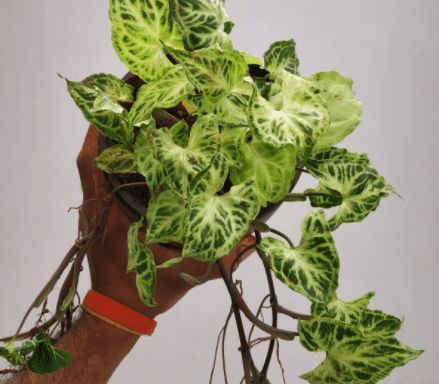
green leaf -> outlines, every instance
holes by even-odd
[[[19,353],[23,356],[25,356],[30,353],[34,351],[38,345],[39,344],[38,340],[32,339],[34,340],[25,340],[21,346],[19,350]]]
[[[44,333],[41,329],[39,335],[37,336],[38,344],[32,356],[27,362],[29,370],[38,374],[51,374],[68,366],[73,364],[72,356],[67,352],[53,346],[50,340],[50,336],[44,334]]]
[[[227,127],[223,128],[220,134],[221,142],[221,153],[225,154],[228,158],[232,166],[238,168],[243,166],[246,160],[245,152],[244,149],[246,145],[245,140],[250,130],[249,127]]]
[[[379,310],[366,309],[363,314],[363,317],[360,324],[359,323],[359,328],[363,333],[366,337],[375,336],[392,336],[398,331],[399,331],[402,325],[402,321],[396,317],[392,315],[387,314]]]
[[[248,73],[248,66],[239,52],[223,51],[217,44],[209,48],[204,48],[193,52],[189,52],[175,49],[170,47],[165,47],[169,52],[183,67],[190,82],[199,90],[209,98],[211,102],[217,102],[233,89]]]
[[[246,142],[241,149],[244,156],[244,160],[241,164],[241,168],[231,168],[230,175],[233,184],[238,184],[252,179],[256,179],[256,184],[259,200],[259,204],[266,208],[268,202],[276,203],[283,199],[288,192],[291,186],[291,181],[295,176],[296,154],[294,146],[290,145],[283,146],[282,148],[277,148],[260,141],[257,137],[253,137],[251,142]]]
[[[113,47],[123,63],[129,68],[130,72],[137,75],[146,82],[159,79],[166,69],[173,66],[166,56],[161,41],[175,48],[183,48],[182,34],[170,15],[168,1],[158,0],[153,1],[147,0],[130,0],[126,1],[110,0],[110,18],[112,22],[112,37]]]
[[[148,205],[147,218],[149,224],[147,230],[147,244],[152,243],[159,243],[178,242],[182,243],[184,240],[185,227],[188,213],[186,200],[182,199],[171,190],[168,189],[151,198]]]
[[[324,384],[328,383],[347,384],[374,384],[388,376],[394,368],[405,365],[410,361],[416,359],[423,351],[417,351],[403,345],[396,339],[392,337],[366,337],[353,325],[341,323],[335,320],[323,318],[318,318],[313,320],[299,321],[298,329],[302,346],[312,352],[326,352],[326,359],[314,370],[299,377],[313,384]]]
[[[223,127],[248,127],[247,118],[247,111],[250,97],[252,93],[251,77],[246,77],[239,83],[228,93],[223,98],[218,101],[212,101],[208,96],[201,94],[193,95],[189,95],[188,100],[196,109],[198,113],[202,115],[211,113],[215,115],[219,125]]]
[[[316,188],[312,189],[306,189],[304,192],[305,194],[310,193],[321,193],[327,196],[320,196],[308,195],[309,200],[312,207],[316,207],[329,208],[341,205],[343,201],[342,195],[337,191],[327,188],[324,184],[319,184]]]
[[[169,131],[170,131],[173,142],[177,145],[181,147],[187,147],[187,146],[189,142],[189,128],[187,124],[184,120],[180,120],[180,121],[172,126]]]
[[[383,177],[379,176],[377,172],[372,166],[365,154],[347,153],[344,154],[340,151],[330,151],[328,155],[320,154],[323,160],[309,159],[305,165],[310,174],[318,180],[325,188],[320,185],[315,189],[307,189],[304,193],[312,193],[323,190],[327,193],[333,195],[333,200],[342,201],[338,212],[328,221],[331,231],[335,230],[344,222],[358,222],[362,220],[378,207],[381,198],[387,197],[390,194],[397,194],[393,187],[386,182]],[[326,202],[322,199],[312,198],[310,203],[314,206],[325,206]]]
[[[154,299],[154,295],[156,284],[156,267],[152,251],[144,244],[138,240],[138,231],[143,225],[144,218],[142,217],[139,221],[132,224],[129,229],[127,237],[128,253],[128,257],[127,272],[134,271],[137,273],[136,278],[136,283],[140,298],[144,304],[151,308],[158,305]]]
[[[282,83],[280,92],[274,91],[277,87],[272,87],[273,93],[268,101],[263,98],[255,88],[250,101],[248,113],[248,122],[254,134],[262,141],[279,148],[291,143],[297,147],[306,159],[314,145],[326,131],[329,120],[328,113],[323,100],[319,95],[314,93],[315,87],[313,83],[291,74],[287,74]]]
[[[210,160],[215,152],[219,151],[220,145],[220,141],[219,130],[213,115],[205,115],[197,118],[196,122],[192,127],[187,147],[183,148],[175,144],[169,131],[164,129],[151,130],[152,140],[152,144],[155,156],[162,164],[165,177],[169,179],[175,185],[180,196],[186,199],[189,186],[194,176],[208,166]]]
[[[137,173],[138,171],[136,163],[134,159],[134,153],[125,147],[121,145],[113,145],[102,152],[97,158],[93,159],[93,163],[97,165],[100,169],[107,173]]]
[[[222,195],[215,195],[223,186],[228,173],[228,161],[227,157],[218,152],[213,157],[209,166],[195,177],[190,186],[189,214],[183,251],[183,256],[211,263],[228,254],[244,236],[250,225],[259,212],[258,198],[254,179],[232,187],[229,192]]]
[[[81,110],[86,120],[92,124],[105,136],[121,142],[133,142],[134,138],[134,134],[132,128],[128,122],[128,112],[118,102],[133,102],[133,92],[134,88],[127,84],[122,80],[112,75],[100,73],[91,76],[80,82],[74,82],[66,79],[68,90],[75,103]]]
[[[362,297],[354,301],[347,302],[340,300],[335,294],[333,299],[327,304],[317,303],[313,303],[311,307],[311,313],[313,316],[324,317],[328,317],[344,323],[346,323],[358,326],[363,318],[363,314],[368,305],[371,298],[375,296],[375,292],[370,292]]]
[[[4,358],[11,364],[15,366],[20,366],[26,364],[26,360],[19,354],[20,350],[20,347],[16,347],[13,341],[10,341],[7,343],[2,347],[0,347],[0,356]]]
[[[134,160],[137,166],[138,172],[144,176],[151,193],[155,191],[158,186],[164,179],[164,172],[162,164],[154,158],[154,149],[152,146],[151,132],[156,130],[155,120],[153,119],[148,125],[144,124],[140,126],[140,130],[136,138],[134,149]]]
[[[355,99],[355,94],[352,88],[353,82],[350,78],[345,77],[334,71],[322,72],[302,77],[305,79],[314,82],[317,86],[317,90],[325,101],[329,114],[329,126],[323,137],[315,144],[314,151],[317,151],[323,148],[328,148],[338,143],[355,130],[361,120],[362,108],[362,104]]]
[[[175,106],[184,98],[194,90],[194,86],[189,81],[183,69],[179,64],[166,70],[161,78],[144,85],[140,87],[136,96],[136,101],[131,109],[129,113],[129,117],[131,124],[135,126],[145,122],[151,119],[151,115],[154,108],[170,108]]]
[[[247,64],[250,65],[257,65],[262,66],[263,64],[260,58],[252,56],[247,53],[243,51],[240,51],[240,53],[244,58]]]
[[[264,238],[258,247],[267,254],[270,267],[274,272],[276,277],[290,288],[306,297],[313,302],[328,303],[333,297],[338,286],[339,266],[339,259],[335,244],[328,226],[323,210],[313,210],[306,216],[301,225],[302,240],[297,248],[289,247],[282,241],[271,237]]]
[[[278,77],[282,77],[285,71],[294,75],[299,75],[298,67],[299,65],[299,61],[297,57],[295,49],[296,45],[295,41],[291,39],[292,40],[279,41],[274,43],[270,45],[269,49],[264,53],[264,66],[270,73],[270,77],[274,79]]]
[[[209,47],[217,43],[224,49],[232,50],[233,46],[231,39],[226,35],[230,32],[233,25],[225,12],[222,2],[219,0],[170,0],[170,5],[171,15],[173,19],[178,25],[183,35],[183,40],[184,46],[187,51],[193,51]],[[221,30],[221,25],[227,21],[227,32]]]

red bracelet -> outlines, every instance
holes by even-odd
[[[89,313],[117,327],[129,332],[139,335],[151,335],[156,327],[157,322],[121,304],[93,290],[89,290],[82,304],[83,308]]]

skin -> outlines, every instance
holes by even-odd
[[[90,245],[87,255],[91,276],[91,288],[100,293],[152,319],[173,307],[193,286],[181,278],[178,270],[174,268],[158,269],[154,300],[160,305],[150,308],[140,300],[136,284],[136,272],[127,273],[127,231],[132,223],[125,215],[116,200],[111,207],[104,236],[101,236]],[[123,359],[131,350],[140,336],[127,332],[85,312],[74,325],[55,345],[71,354],[74,361],[72,365],[50,375],[36,375],[26,369],[12,379],[11,384],[42,383],[46,384],[55,383],[71,384],[86,383],[106,383]],[[99,211],[103,201],[109,194],[103,174],[91,161],[98,156],[98,130],[90,125],[81,151],[78,156],[77,161],[83,192],[84,203],[80,213],[79,227],[83,236],[93,227],[93,216]],[[234,259],[247,246],[255,243],[255,239],[250,230],[230,254],[221,259],[225,268],[229,272]],[[152,250],[157,266],[167,260],[181,256],[181,251],[167,248],[155,243],[147,246]],[[177,264],[192,276],[201,276],[207,271],[207,263],[188,258]],[[215,263],[210,279],[216,279],[222,277],[219,268]],[[145,242],[145,235],[140,230],[138,236],[140,241]],[[251,249],[242,260],[250,255]]]

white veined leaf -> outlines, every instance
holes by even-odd
[[[137,166],[134,159],[134,153],[122,145],[114,145],[104,150],[97,158],[96,158],[91,161],[98,166],[102,170],[107,173],[138,173]]]
[[[233,89],[248,74],[248,67],[243,56],[237,51],[233,52],[221,49],[217,43],[213,47],[205,48],[193,52],[189,52],[182,50],[178,50],[167,46],[166,48],[169,52],[183,67],[190,82],[213,102],[217,102]]]
[[[166,189],[157,195],[155,195],[149,200],[147,214],[148,225],[146,238],[148,243],[159,243],[178,242],[182,243],[184,241],[185,227],[188,213],[186,200],[182,199],[170,189]]]
[[[223,4],[220,0],[170,0],[170,5],[171,15],[173,19],[180,28],[182,33],[184,46],[187,51],[194,51],[200,49],[209,47],[217,43],[224,49],[232,50],[233,46],[232,42],[225,31],[220,28],[226,21],[230,27],[230,19],[225,12]]]
[[[323,210],[313,210],[306,216],[301,225],[301,231],[302,235],[300,244],[296,248],[287,246],[283,241],[270,237],[263,238],[258,248],[267,253],[270,268],[274,271],[275,276],[291,289],[303,295],[313,302],[328,303],[332,298],[338,286],[339,268],[340,264],[337,250],[324,214]]]
[[[140,130],[136,138],[134,149],[134,158],[138,172],[144,176],[151,193],[155,191],[159,184],[163,183],[164,179],[164,172],[162,164],[154,158],[154,149],[152,145],[151,131],[156,130],[155,122],[153,118],[149,125],[144,124],[140,126]]]
[[[274,147],[261,141],[257,137],[253,137],[251,141],[243,143],[241,149],[244,158],[239,168],[232,167],[230,173],[230,177],[233,184],[238,184],[253,178],[256,182],[259,200],[259,204],[264,207],[267,207],[267,202],[276,203],[283,199],[290,189],[292,180],[295,174],[296,156],[295,146],[287,145],[280,148]]]
[[[291,39],[291,40],[278,41],[270,45],[269,49],[264,53],[264,66],[270,73],[270,77],[274,79],[278,78],[283,76],[285,71],[294,75],[299,75],[298,67],[299,65],[299,61],[296,54],[296,45],[295,41]]]
[[[138,231],[142,226],[144,221],[144,216],[138,222],[134,222],[129,228],[127,237],[128,257],[127,272],[136,271],[136,284],[139,294],[139,296],[143,303],[149,307],[153,307],[158,305],[154,299],[154,295],[156,283],[156,267],[153,254],[149,247],[142,243],[138,239]]]
[[[422,354],[423,350],[413,350],[407,346],[403,345],[394,337],[365,337],[357,327],[326,318],[318,318],[299,322],[298,329],[302,346],[311,352],[326,352],[326,358],[319,366],[312,371],[299,376],[311,384],[335,383],[340,384],[351,384],[355,383],[368,384],[375,384],[389,375],[393,369],[405,365],[410,361],[415,359]]]
[[[369,215],[369,213],[377,209],[381,199],[391,194],[395,194],[399,196],[392,186],[387,183],[377,172],[368,159],[366,154],[359,154],[343,152],[345,150],[331,149],[327,153],[321,152],[319,157],[323,160],[309,159],[306,163],[306,167],[310,174],[320,182],[319,186],[315,189],[307,189],[304,193],[313,193],[323,191],[331,196],[329,199],[340,203],[339,211],[328,221],[331,231],[335,230],[344,222],[359,222]],[[316,196],[310,196],[310,202],[312,206],[327,206],[327,201]]]
[[[175,106],[184,98],[194,90],[194,86],[189,81],[183,69],[179,64],[166,70],[161,78],[144,85],[140,87],[137,93],[135,102],[129,113],[130,122],[134,126],[138,125],[150,119],[154,108],[170,108]]]
[[[133,94],[134,88],[123,81],[112,75],[100,73],[92,75],[80,82],[74,82],[66,79],[68,91],[76,104],[81,110],[86,120],[92,124],[105,136],[120,142],[133,142],[134,138],[132,127],[128,121],[128,111],[120,105],[119,102],[129,102],[133,100]]]
[[[259,207],[255,181],[251,180],[232,187],[229,192],[222,195],[216,194],[223,186],[228,173],[228,161],[227,157],[218,152],[213,157],[209,166],[195,177],[190,188],[189,213],[183,250],[183,257],[191,257],[201,261],[212,263],[231,252],[232,250],[244,236],[250,225],[259,212]]]
[[[169,179],[175,186],[180,196],[187,200],[188,189],[191,182],[197,174],[207,167],[212,157],[220,148],[220,141],[219,130],[213,115],[199,116],[191,129],[188,145],[183,148],[174,143],[171,133],[165,129],[161,129],[151,130],[151,144],[153,148],[155,158],[159,161],[162,166],[165,178]]]
[[[246,159],[245,153],[244,149],[246,145],[245,141],[248,134],[250,130],[249,127],[226,127],[222,129],[220,134],[221,142],[221,153],[225,154],[228,158],[230,162],[231,166],[238,168],[242,167]]]
[[[322,72],[302,77],[315,83],[320,94],[326,103],[329,114],[329,127],[323,136],[314,146],[313,151],[317,151],[323,148],[328,148],[338,143],[354,131],[356,127],[360,124],[362,111],[362,104],[355,99],[355,93],[352,88],[353,82],[350,78],[345,77],[334,71]]]
[[[248,115],[248,122],[254,134],[262,141],[279,148],[291,143],[297,147],[301,158],[306,159],[317,141],[322,137],[328,127],[329,119],[328,112],[321,96],[315,93],[315,87],[313,83],[288,73],[283,80],[280,92],[277,86],[273,86],[269,100],[264,99],[255,88],[249,104]]]
[[[129,68],[130,72],[137,75],[146,82],[159,79],[166,69],[173,66],[166,56],[163,50],[162,42],[175,48],[183,48],[183,42],[180,30],[170,16],[169,5],[168,1],[160,0],[128,0],[124,1],[116,0],[110,0],[110,18],[112,22],[112,37],[113,47],[123,63]]]

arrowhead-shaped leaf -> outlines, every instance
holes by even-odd
[[[319,186],[315,189],[307,189],[304,193],[313,193],[323,191],[333,196],[329,200],[340,201],[340,195],[342,201],[339,211],[328,221],[331,231],[335,230],[344,222],[358,222],[362,220],[378,207],[381,198],[386,197],[390,194],[397,194],[393,187],[384,180],[371,165],[365,154],[346,153],[343,155],[341,151],[332,151],[320,155],[323,160],[309,159],[306,164],[307,169],[313,177],[320,181],[326,188]],[[324,206],[328,204],[324,199],[310,196],[311,206]]]
[[[166,70],[161,78],[144,85],[140,87],[136,96],[136,101],[131,109],[129,113],[129,118],[132,125],[138,125],[150,119],[154,108],[170,108],[175,106],[184,98],[194,90],[194,86],[189,81],[183,69],[179,64]]]
[[[112,37],[113,47],[123,63],[129,68],[130,72],[137,75],[146,82],[159,79],[163,74],[165,70],[174,65],[166,58],[161,41],[174,48],[183,48],[182,36],[178,27],[170,17],[168,1],[132,0],[126,1],[110,0],[110,18],[112,22]]]
[[[375,294],[375,292],[370,292],[362,297],[354,301],[347,302],[340,300],[335,294],[333,299],[327,304],[317,303],[313,303],[311,307],[311,312],[313,316],[326,317],[345,323],[352,324],[358,326],[361,322],[363,318],[363,314],[368,305],[370,300]]]
[[[144,176],[151,193],[154,192],[158,185],[164,181],[164,172],[162,164],[154,158],[154,150],[152,146],[151,131],[156,129],[155,121],[153,119],[148,126],[145,124],[140,126],[140,130],[136,138],[134,149],[134,159],[137,166],[138,172]]]
[[[74,82],[66,79],[68,90],[74,101],[81,110],[86,120],[92,124],[105,136],[121,142],[133,142],[134,136],[132,128],[128,122],[128,112],[119,103],[120,101],[125,102],[129,102],[133,100],[133,88],[122,80],[112,75],[100,73],[91,76],[80,82]]]
[[[332,298],[338,286],[339,266],[339,257],[330,231],[323,210],[313,210],[306,216],[301,225],[302,238],[299,246],[295,248],[288,247],[283,241],[270,237],[264,238],[258,247],[267,254],[270,267],[274,272],[276,277],[293,290],[303,295],[313,302],[328,303]]]
[[[251,78],[246,77],[240,82],[234,88],[221,99],[218,101],[212,101],[208,96],[201,94],[193,95],[189,95],[188,100],[194,106],[198,113],[203,115],[213,113],[216,117],[218,124],[223,127],[248,127],[247,118],[247,111],[250,97],[253,91]]]
[[[231,22],[225,12],[223,4],[220,0],[170,0],[170,8],[173,19],[178,25],[183,35],[183,43],[187,51],[193,51],[209,47],[217,43],[224,49],[232,50],[233,46],[231,39],[227,35],[227,33],[221,29],[222,23]]]
[[[228,161],[227,157],[218,152],[213,157],[209,166],[195,177],[190,187],[189,214],[183,251],[183,256],[211,263],[230,253],[245,234],[251,223],[259,212],[258,198],[254,179],[232,187],[229,192],[222,195],[215,195],[223,186],[228,173]]]
[[[320,72],[313,75],[303,76],[304,79],[315,82],[320,95],[322,96],[326,103],[329,114],[329,126],[323,137],[319,139],[314,148],[314,151],[324,148],[328,148],[338,143],[355,130],[361,120],[362,108],[362,104],[355,99],[355,94],[352,88],[353,82],[352,80],[339,74],[333,70],[329,72]]]
[[[169,130],[171,134],[173,142],[177,145],[181,147],[187,147],[187,146],[189,142],[189,128],[187,124],[184,120],[180,120],[180,121],[173,125]]]
[[[307,158],[315,143],[322,137],[326,130],[329,122],[328,112],[321,96],[315,93],[315,84],[300,77],[288,73],[283,80],[280,92],[272,93],[268,101],[263,98],[255,88],[249,104],[248,117],[248,122],[254,134],[261,140],[279,148],[288,144],[293,144],[299,148],[303,158]],[[279,87],[272,87],[274,92]]]
[[[249,127],[227,127],[223,128],[220,134],[221,142],[221,152],[227,156],[232,166],[237,168],[242,167],[246,159],[245,153],[244,149],[246,145],[245,141],[248,134],[250,130]]]
[[[295,41],[291,39],[292,40],[279,41],[274,43],[270,45],[269,49],[264,53],[264,66],[270,73],[270,77],[275,79],[278,77],[282,77],[285,71],[294,75],[299,75],[298,67],[299,65],[299,61],[297,57],[295,49],[296,45]]]
[[[172,190],[168,189],[151,198],[148,205],[147,218],[149,224],[147,230],[147,243],[159,243],[178,242],[182,243],[184,240],[185,228],[188,212],[187,207],[187,201],[178,197]]]
[[[27,362],[29,370],[38,374],[51,374],[72,364],[73,364],[72,356],[68,353],[60,349],[53,346],[50,341],[50,337],[41,330],[37,338],[39,343],[32,356]]]
[[[143,225],[144,218],[142,217],[139,221],[132,224],[129,229],[127,237],[128,253],[128,257],[127,272],[134,271],[137,273],[136,278],[136,283],[140,298],[144,304],[150,307],[158,306],[154,299],[154,295],[156,283],[156,267],[152,251],[144,244],[138,240],[138,231]]]
[[[169,52],[183,67],[190,82],[213,102],[217,102],[233,89],[248,73],[248,66],[239,52],[222,50],[217,44],[211,47],[202,49],[192,52],[174,49],[170,47],[165,47]]]
[[[247,142],[242,146],[241,150],[244,156],[244,160],[241,164],[241,168],[231,168],[230,175],[233,184],[238,184],[252,179],[256,179],[256,184],[259,200],[259,204],[266,207],[268,202],[277,203],[288,193],[291,186],[291,181],[295,176],[296,155],[295,146],[287,145],[280,148],[274,147],[261,141],[257,137],[253,137],[251,142]]]
[[[364,337],[359,329],[352,325],[325,318],[317,318],[309,321],[299,321],[298,329],[300,336],[300,341],[303,347],[313,352],[326,352],[326,358],[316,369],[301,376],[305,380],[312,384],[324,384],[328,383],[347,384],[374,384],[388,376],[394,368],[405,365],[410,361],[416,359],[423,351],[417,351],[401,344],[395,337]]]
[[[138,171],[137,166],[134,159],[134,153],[129,150],[123,145],[113,145],[102,152],[97,158],[93,159],[93,163],[97,165],[100,169],[107,173],[137,173]]]
[[[165,129],[159,129],[151,130],[152,140],[152,145],[154,149],[155,158],[160,161],[165,175],[176,187],[179,194],[186,200],[189,186],[194,176],[208,166],[210,160],[215,152],[219,151],[220,145],[220,139],[218,126],[213,115],[200,116],[192,127],[187,147],[183,148],[175,144],[169,131]]]

